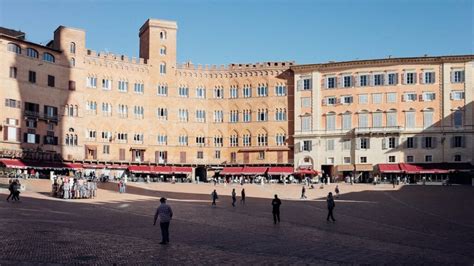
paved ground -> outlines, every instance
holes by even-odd
[[[229,196],[233,186],[202,184],[129,184],[127,194],[116,193],[116,184],[111,183],[101,186],[98,198],[91,200],[63,200],[52,198],[47,194],[50,185],[47,180],[31,180],[26,182],[27,191],[23,192],[21,203],[7,203],[5,199],[7,191],[0,188],[0,265],[15,264],[62,264],[66,263],[101,264],[247,264],[420,264],[457,264],[472,265],[474,261],[474,188],[465,186],[405,186],[394,189],[389,185],[339,185],[343,194],[336,201],[335,215],[337,223],[329,223],[325,221],[326,210],[323,196],[334,189],[335,185],[327,186],[323,189],[307,190],[309,200],[299,200],[301,185],[244,185],[248,196],[246,205],[232,208]],[[153,215],[160,196],[168,197],[175,213],[171,226],[171,245],[159,246],[160,236],[159,227],[152,227]],[[270,199],[275,192],[283,198],[281,224],[274,226],[272,222]],[[217,207],[210,207],[210,193],[215,187],[220,196]],[[235,186],[239,196],[241,187]]]

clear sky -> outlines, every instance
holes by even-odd
[[[384,58],[390,55],[397,57],[432,55],[474,54],[474,0],[402,0],[394,1],[372,0],[330,0],[326,1],[292,0],[257,0],[147,1],[143,0],[133,1],[110,0],[104,1],[76,0],[0,0],[0,26],[21,30],[27,33],[28,40],[44,44],[52,38],[54,30],[60,25],[86,29],[87,48],[138,57],[138,30],[147,18],[174,20],[178,22],[178,63],[190,60],[196,64],[221,64],[292,60],[300,64],[361,59]]]

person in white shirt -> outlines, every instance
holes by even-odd
[[[156,225],[156,221],[159,216],[162,238],[162,242],[161,240],[160,244],[165,245],[169,243],[169,227],[173,214],[172,210],[170,206],[166,204],[166,198],[162,197],[160,200],[161,203],[159,207],[158,207],[154,217],[154,226]]]

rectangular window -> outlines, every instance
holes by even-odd
[[[398,77],[397,73],[390,73],[386,76],[388,76],[388,85],[396,85],[398,83],[397,78]]]
[[[368,138],[360,138],[360,149],[369,149],[370,147],[370,139]]]
[[[230,156],[231,154],[231,163],[235,163],[237,160],[237,153],[235,152],[231,152]]]
[[[361,113],[359,114],[358,127],[363,128],[367,128],[369,127],[368,118],[368,114],[366,113]]]
[[[263,151],[259,151],[259,154],[258,159],[260,160],[264,160],[265,158],[265,152]]]
[[[391,163],[395,163],[396,161],[396,157],[394,156],[389,156],[388,158],[388,162]]]
[[[103,154],[110,154],[110,146],[108,145],[104,145],[103,148]]]
[[[416,101],[417,99],[417,94],[412,92],[407,92],[409,93],[405,93],[403,96],[404,101],[409,102]]]
[[[217,99],[223,99],[224,97],[224,93],[223,88],[219,87],[215,87],[217,88],[214,88],[214,98]]]
[[[198,151],[197,154],[197,159],[203,159],[204,158],[204,154],[203,151]]]
[[[398,112],[390,111],[386,113],[386,120],[387,118],[386,125],[388,127],[394,127],[398,126],[398,122],[397,113]]]
[[[343,142],[343,150],[351,150],[352,144],[351,139],[344,139]]]
[[[374,77],[374,86],[380,86],[384,85],[384,74],[374,74],[373,79]]]
[[[451,92],[451,99],[454,100],[463,100],[465,98],[465,94],[464,91],[455,91]]]
[[[48,75],[48,86],[51,87],[55,87],[55,77],[51,75]]]
[[[251,136],[247,134],[243,135],[243,146],[249,147],[250,145],[251,147]]]
[[[409,162],[414,162],[414,156],[410,155],[409,154],[406,158],[406,161]]]
[[[9,77],[11,78],[15,78],[16,80],[17,76],[17,68],[15,67],[10,67]]]
[[[251,110],[243,110],[243,122],[250,122],[251,120]]]
[[[366,94],[360,94],[359,97],[359,104],[368,104],[368,95]]]
[[[155,154],[155,162],[161,164],[167,163],[167,157],[168,159],[167,152],[168,151],[156,151]]]
[[[423,148],[433,148],[434,146],[434,142],[433,144],[434,140],[433,137],[424,137],[423,140]]]
[[[381,104],[382,102],[382,95],[384,94],[380,93],[375,93],[377,94],[372,94],[372,103],[375,104]]]
[[[408,137],[406,141],[406,147],[411,149],[416,148],[416,138],[414,137]]]
[[[351,164],[351,157],[343,157],[343,163],[346,164]]]
[[[326,150],[329,151],[333,151],[334,149],[335,143],[334,139],[328,139],[326,142]]]
[[[264,84],[262,84],[257,87],[257,96],[260,97],[264,97],[268,96],[268,89],[266,85]]]
[[[204,110],[196,110],[196,122],[204,123],[206,120],[206,111]]]
[[[186,109],[179,109],[178,112],[178,117],[180,122],[187,122],[188,120],[188,110]]]
[[[405,84],[416,84],[416,72],[408,72],[406,73],[405,74]]]
[[[360,158],[360,163],[367,163],[367,157],[363,156],[361,157]]]
[[[341,100],[343,104],[351,104],[353,101],[353,96],[342,96]]]
[[[221,157],[221,151],[220,150],[216,150],[214,154],[214,158],[216,159],[220,159]]]
[[[423,92],[422,97],[423,101],[434,101],[436,97],[435,98],[435,93],[433,92]]]
[[[302,97],[301,100],[301,107],[304,108],[310,108],[311,106],[311,98],[309,97]]]
[[[21,108],[21,101],[16,100],[12,99],[5,99],[5,105],[6,107],[17,108]]]
[[[345,88],[352,87],[352,76],[343,76],[343,87]]]
[[[184,135],[182,135],[178,137],[178,144],[181,146],[188,146],[188,136]]]
[[[465,146],[464,143],[464,137],[462,136],[453,136],[452,139],[452,145],[450,145],[454,148],[463,148]]]
[[[431,155],[426,155],[425,158],[425,162],[432,162],[433,160],[433,156]]]
[[[167,120],[168,116],[167,108],[157,108],[157,116],[159,120]]]
[[[416,127],[415,122],[415,112],[411,111],[407,111],[409,112],[405,112],[405,127],[408,128],[414,128]]]
[[[364,87],[364,86],[368,86],[369,76],[370,75],[360,75],[359,78],[359,86]]]
[[[388,147],[392,149],[396,148],[397,144],[397,139],[395,137],[392,137],[388,138],[388,145],[389,143]]]
[[[302,151],[311,151],[312,149],[312,141],[308,140],[304,140],[306,141],[303,141]]]
[[[331,131],[335,130],[336,128],[336,116],[334,115],[327,115],[326,118],[326,130]]]
[[[424,111],[423,114],[423,118],[424,128],[427,128],[433,125],[433,111]]]
[[[329,105],[335,105],[337,102],[337,98],[335,97],[326,97],[326,104]]]
[[[308,91],[312,89],[311,79],[305,78],[307,79],[303,79],[303,89],[304,91]]]
[[[304,132],[310,131],[311,129],[311,116],[303,116],[305,117],[301,117],[301,130]]]
[[[328,89],[335,88],[336,88],[337,82],[337,78],[335,77],[328,77],[326,81],[326,86]]]
[[[425,72],[423,78],[423,83],[426,84],[431,84],[435,83],[435,72]]]
[[[388,93],[386,95],[386,99],[387,103],[396,103],[397,99],[397,93],[393,92]]]
[[[454,155],[454,160],[455,162],[459,162],[463,160],[462,159],[461,155]]]
[[[451,79],[452,84],[453,83],[460,83],[464,82],[465,78],[465,71],[463,70],[456,70],[451,73],[452,76]]]
[[[29,71],[29,77],[28,79],[30,83],[36,83],[36,72],[33,71]]]

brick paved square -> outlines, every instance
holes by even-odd
[[[241,186],[229,186],[205,184],[129,184],[126,194],[118,194],[115,183],[101,184],[98,197],[91,200],[63,200],[50,197],[48,192],[50,184],[48,180],[29,180],[22,182],[27,186],[20,203],[5,202],[7,191],[0,188],[0,264],[118,264],[272,264],[459,264],[472,265],[474,245],[474,188],[465,186],[402,186],[394,189],[389,185],[356,185],[338,184],[342,194],[336,200],[335,215],[337,222],[326,222],[326,206],[325,197],[329,191],[334,191],[334,184],[320,188],[307,190],[308,200],[299,200],[301,185],[245,185],[247,200],[245,206],[239,204]],[[167,196],[175,214],[171,223],[170,245],[161,247],[159,226],[153,227],[153,216],[161,196]],[[280,225],[273,225],[270,201],[276,192],[282,200]],[[211,207],[210,193],[214,188],[220,196],[216,207]],[[230,195],[232,188],[236,189],[238,197],[236,208],[232,208]]]

